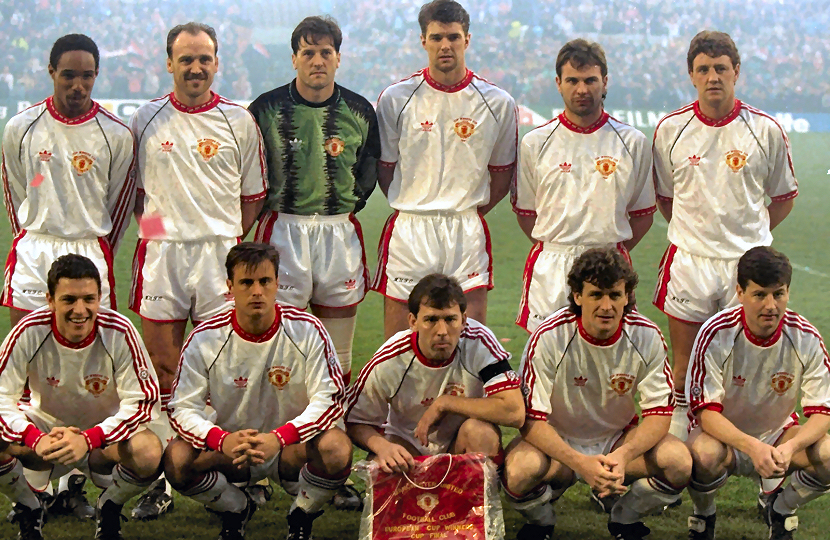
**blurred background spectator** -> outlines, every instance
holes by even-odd
[[[685,56],[690,38],[701,29],[717,29],[730,33],[738,46],[743,60],[737,95],[753,105],[769,111],[830,112],[830,33],[830,11],[825,0],[803,0],[797,4],[780,0],[688,0],[681,2],[610,0],[461,0],[472,16],[468,66],[512,93],[519,103],[546,113],[561,103],[555,87],[555,57],[563,42],[578,36],[601,42],[608,56],[610,81],[607,108],[672,110],[692,100],[695,95],[687,74]],[[144,0],[0,0],[0,50],[5,52],[0,71],[0,99],[40,100],[52,91],[46,67],[52,42],[64,33],[81,32],[93,37],[101,50],[101,69],[94,96],[102,99],[153,98],[171,89],[166,67],[165,37],[171,26],[194,19],[215,26],[219,37],[220,70],[213,89],[232,99],[248,100],[293,78],[289,41],[294,26],[306,15],[328,13],[337,19],[345,32],[338,81],[374,101],[384,87],[424,66],[426,57],[420,45],[417,15],[421,0],[357,0],[347,3],[319,0],[288,2],[281,0],[215,0],[209,3],[162,3]]]

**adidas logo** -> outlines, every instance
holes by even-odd
[[[421,123],[421,131],[426,132],[431,132],[432,128],[435,124],[427,120]]]
[[[578,387],[585,387],[588,379],[586,377],[582,376],[577,376],[579,377],[574,377],[574,385]]]
[[[248,383],[248,378],[243,377],[239,376],[241,377],[234,379],[234,383],[237,388],[246,388]]]
[[[52,153],[46,150],[42,150],[38,155],[41,162],[49,162],[52,156]]]
[[[560,164],[559,165],[561,172],[567,173],[571,172],[572,164],[565,162],[564,162]]]
[[[695,155],[693,155],[688,158],[691,166],[699,166],[699,163],[701,159],[702,158]]]
[[[165,141],[165,142],[161,144],[161,148],[162,152],[166,153],[170,153],[172,150],[174,143],[173,143],[169,141]]]

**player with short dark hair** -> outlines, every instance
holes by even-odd
[[[381,152],[378,183],[394,212],[386,222],[379,244],[379,262],[372,288],[384,295],[384,332],[387,339],[408,326],[406,301],[413,286],[424,275],[437,272],[452,276],[458,280],[468,298],[468,315],[484,324],[486,319],[487,291],[493,288],[492,257],[489,234],[484,216],[509,192],[516,165],[517,113],[515,102],[508,93],[475,74],[466,67],[465,52],[470,43],[469,14],[454,0],[435,0],[422,6],[419,16],[421,44],[428,56],[428,67],[385,89],[379,97],[377,109],[381,136]]]
[[[651,174],[651,153],[646,137],[639,131],[610,117],[603,106],[607,90],[607,66],[604,51],[599,44],[576,38],[563,46],[556,59],[557,85],[566,109],[557,118],[531,131],[522,138],[520,167],[513,206],[520,226],[533,243],[525,265],[523,290],[516,323],[532,333],[550,313],[568,304],[567,270],[581,253],[593,247],[615,246],[630,260],[628,253],[643,237],[649,229],[656,211],[654,190]]]
[[[168,37],[167,68],[173,79],[173,92],[138,108],[129,122],[138,146],[138,194],[135,213],[139,226],[139,239],[134,257],[130,309],[141,316],[143,333],[162,388],[162,409],[166,407],[188,320],[197,324],[229,309],[224,266],[227,253],[253,227],[266,195],[267,183],[262,139],[255,121],[246,109],[211,91],[213,79],[219,68],[218,43],[213,28],[193,22],[171,28]],[[133,518],[150,519],[172,508],[173,499],[161,480],[133,509]],[[173,434],[165,416],[151,426],[165,443]]]
[[[252,500],[235,483],[253,484],[267,477],[279,483],[295,498],[288,515],[288,540],[311,539],[312,522],[349,475],[352,455],[352,444],[340,426],[346,400],[346,388],[336,354],[327,333],[318,319],[293,307],[274,305],[278,288],[278,257],[274,246],[256,243],[243,243],[230,249],[227,260],[229,268],[228,287],[235,300],[235,309],[204,322],[192,332],[183,349],[168,410],[170,420],[179,436],[168,445],[164,460],[165,475],[178,491],[219,513],[222,521],[221,540],[242,540],[246,524],[256,508]],[[215,414],[205,410],[208,396]]]
[[[361,371],[353,387],[350,407],[346,419],[348,433],[356,445],[370,452],[385,472],[407,471],[414,464],[413,457],[448,452],[453,453],[482,452],[500,463],[503,457],[499,425],[519,427],[524,413],[518,378],[508,363],[510,355],[501,346],[490,330],[467,316],[463,291],[456,279],[440,274],[431,274],[421,279],[408,298],[410,329],[396,334],[383,345]]]
[[[799,522],[794,512],[801,506],[830,491],[830,380],[830,358],[819,332],[806,319],[787,308],[792,268],[786,256],[769,247],[759,246],[748,250],[737,262],[737,291],[739,305],[716,314],[703,325],[695,342],[686,382],[693,418],[687,443],[694,459],[694,472],[689,490],[694,506],[689,522],[689,540],[711,540],[715,538],[715,494],[731,475],[754,477],[761,480],[762,496],[758,499],[772,540],[791,540]],[[796,410],[800,405],[808,421],[799,426]],[[788,475],[791,483],[783,487]]]
[[[303,309],[307,308],[322,321],[332,339],[348,383],[351,376],[352,349],[358,304],[362,301],[368,288],[368,272],[361,226],[355,214],[364,207],[377,182],[377,162],[381,151],[377,120],[373,107],[366,99],[336,83],[335,75],[340,63],[341,30],[332,17],[306,17],[297,26],[291,36],[292,62],[298,76],[290,83],[261,95],[248,107],[257,121],[265,142],[270,188],[256,233],[255,240],[275,245],[282,257],[281,285],[277,301]]]
[[[672,348],[677,407],[672,424],[672,433],[685,438],[688,422],[686,400],[683,390],[690,356],[695,337],[704,322],[720,310],[738,304],[735,279],[737,261],[750,247],[772,244],[772,231],[790,212],[798,192],[787,135],[777,121],[767,114],[735,98],[735,86],[741,73],[740,57],[731,36],[722,32],[702,31],[692,39],[687,57],[689,76],[698,93],[698,100],[664,117],[655,130],[653,150],[654,172],[658,208],[669,223],[668,232],[669,246],[662,258],[653,303],[667,315]]]
[[[638,279],[625,258],[614,248],[587,250],[576,259],[568,277],[573,305],[554,312],[533,332],[523,354],[521,374],[528,415],[520,435],[508,446],[503,479],[508,502],[529,521],[516,536],[519,540],[551,539],[557,517],[550,502],[558,499],[575,481],[582,479],[602,498],[625,493],[611,508],[608,528],[614,539],[639,540],[650,534],[641,518],[677,500],[691,475],[692,459],[682,442],[668,433],[673,404],[672,380],[665,342],[657,326],[634,310],[628,310],[629,299]],[[643,419],[638,425],[638,405]]]
[[[107,307],[116,308],[113,269],[113,256],[127,227],[134,202],[134,157],[133,138],[128,128],[116,117],[93,100],[91,95],[99,67],[99,51],[93,40],[83,34],[70,34],[57,39],[51,50],[48,71],[54,85],[54,94],[42,102],[27,109],[9,120],[3,133],[2,173],[6,206],[14,238],[6,265],[6,280],[2,295],[3,305],[9,306],[12,326],[27,313],[46,305],[46,275],[49,268],[45,262],[67,253],[80,253],[92,259],[103,278],[102,300]]]
[[[37,471],[50,471],[50,477],[59,477],[75,468],[81,469],[102,491],[96,506],[96,540],[116,540],[121,538],[121,509],[128,500],[142,492],[159,474],[162,449],[159,439],[146,428],[151,418],[159,414],[159,387],[151,362],[138,333],[126,317],[100,305],[101,280],[96,266],[89,258],[70,253],[58,258],[49,269],[48,306],[32,311],[7,335],[0,352],[0,489],[13,503],[21,539],[42,540],[43,509],[29,484],[22,477],[23,467]],[[27,379],[32,395],[31,404],[21,411],[17,403]]]

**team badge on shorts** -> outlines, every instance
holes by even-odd
[[[336,137],[334,137],[325,141],[325,145],[324,146],[327,153],[332,157],[336,157],[340,155],[344,149],[345,145],[344,141]]]
[[[771,387],[778,395],[782,395],[788,391],[791,387],[793,382],[794,377],[790,374],[785,372],[779,372],[772,376],[771,383]]]
[[[597,171],[601,174],[603,178],[607,178],[616,171],[618,160],[612,157],[608,156],[601,156],[595,159],[595,167]]]
[[[207,162],[213,157],[215,156],[221,143],[213,139],[205,138],[197,140],[197,148],[204,161]]]
[[[108,377],[98,374],[92,374],[84,377],[85,389],[96,398],[105,392],[109,379]]]
[[[418,506],[426,512],[430,512],[437,506],[439,502],[438,497],[432,494],[429,493],[418,496],[416,500]]]
[[[454,120],[454,132],[460,137],[463,142],[466,142],[474,133],[477,122],[469,118],[462,117]]]
[[[86,152],[78,151],[72,154],[72,165],[78,175],[82,175],[90,170],[95,160],[93,156]]]
[[[725,157],[726,163],[733,172],[738,172],[746,165],[747,154],[739,150],[734,150],[727,152]]]
[[[465,388],[463,384],[457,383],[448,383],[445,388],[443,394],[453,396],[465,396]]]
[[[270,383],[278,389],[282,389],[286,386],[290,379],[291,368],[283,366],[275,366],[270,369],[268,373],[268,379]]]
[[[619,396],[623,396],[631,390],[635,381],[635,377],[628,374],[616,374],[610,377],[610,386]]]

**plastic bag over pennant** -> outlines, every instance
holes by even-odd
[[[375,462],[361,461],[355,465],[355,470],[366,483],[366,497],[360,529],[360,540],[500,540],[505,537],[501,503],[498,491],[498,479],[495,464],[482,454],[477,454],[423,456],[415,458],[416,466],[406,473],[384,473]]]

